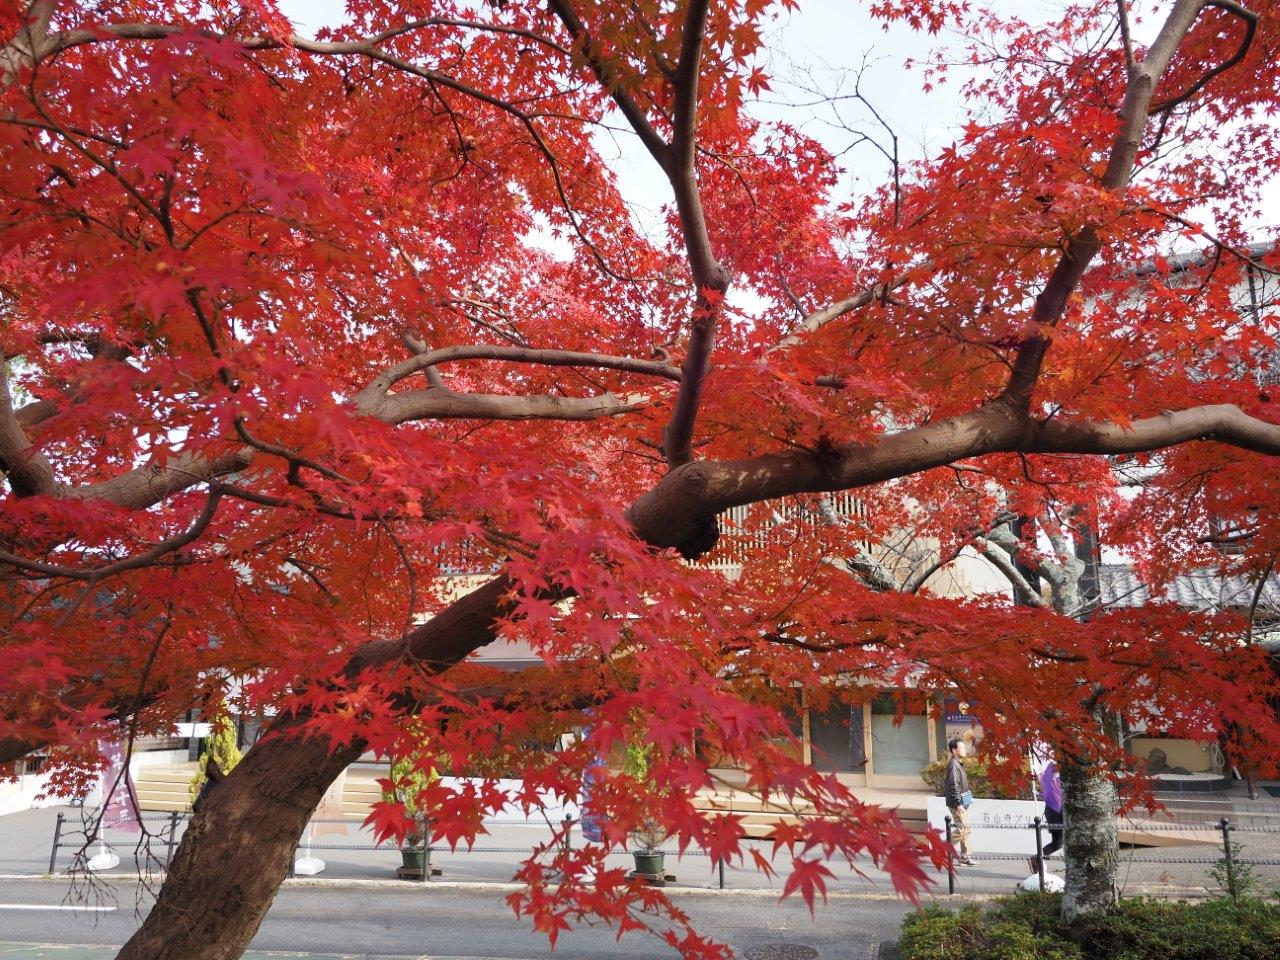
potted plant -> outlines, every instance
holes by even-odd
[[[402,756],[391,761],[387,783],[390,789],[383,789],[383,801],[398,805],[412,826],[405,836],[401,850],[403,875],[424,876],[427,868],[427,842],[429,830],[428,812],[421,800],[422,793],[438,778],[434,770],[424,771],[413,756]]]
[[[665,879],[665,854],[659,849],[668,837],[667,832],[657,820],[645,817],[630,833],[636,875],[659,883]],[[652,788],[652,782],[649,777],[649,748],[631,744],[627,749],[621,771],[640,783]]]

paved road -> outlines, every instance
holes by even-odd
[[[468,958],[520,958],[524,960],[631,960],[677,956],[654,936],[631,934],[618,943],[608,929],[582,929],[563,935],[552,955],[545,938],[513,916],[501,889],[451,889],[402,885],[305,885],[283,887],[252,946],[255,951],[284,951],[322,956]],[[811,918],[803,904],[778,902],[775,894],[740,890],[730,895],[705,892],[678,893],[678,904],[691,915],[700,932],[731,944],[740,958],[756,947],[772,944],[801,944],[818,949],[821,960],[874,960],[882,942],[896,939],[902,917],[911,908],[900,901],[835,896]],[[112,882],[108,898],[95,898],[81,905],[100,909],[31,909],[70,906],[66,881],[0,879],[0,960],[41,957],[63,960],[107,960],[112,951],[18,951],[18,944],[65,944],[115,946],[127,938],[140,922],[136,884]],[[151,905],[144,899],[139,908],[142,913]]]

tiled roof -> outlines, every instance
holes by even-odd
[[[1226,576],[1211,570],[1197,571],[1181,575],[1154,592],[1138,578],[1132,567],[1126,564],[1102,564],[1099,568],[1100,594],[1104,607],[1136,607],[1152,602],[1170,602],[1193,609],[1216,610],[1231,609],[1242,612],[1249,610],[1257,588],[1257,582],[1243,576]],[[1267,580],[1258,603],[1258,613],[1269,618],[1280,614],[1280,575],[1273,575]]]

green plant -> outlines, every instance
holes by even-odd
[[[1221,889],[1234,899],[1251,896],[1259,887],[1260,881],[1252,865],[1241,861],[1240,856],[1242,846],[1232,840],[1229,844],[1229,856],[1225,854],[1216,861],[1207,871]]]
[[[225,777],[241,760],[242,755],[238,747],[236,725],[228,713],[223,712],[214,716],[210,725],[210,734],[205,743],[197,763],[197,768],[189,786],[189,802],[194,804],[208,778],[207,769],[211,758]]]
[[[425,842],[428,831],[428,811],[422,800],[422,794],[440,777],[432,767],[425,770],[416,756],[406,755],[393,759],[390,764],[388,781],[391,789],[383,789],[382,796],[383,801],[399,805],[414,828],[405,836],[404,845],[406,849],[419,849]]]
[[[1032,797],[1029,787],[1024,786],[1013,788],[994,782],[989,777],[986,764],[979,758],[967,758],[962,760],[969,778],[970,788],[976,798],[1015,799],[1028,799]],[[942,758],[924,767],[920,774],[925,783],[938,795],[943,794],[946,774],[949,758]]]
[[[936,907],[909,917],[904,921],[901,949],[904,960],[1081,960],[1082,954],[1078,946],[1052,933],[1043,933],[1024,921],[1003,917],[998,911],[986,912],[976,906],[967,906],[956,912]]]
[[[622,773],[630,777],[650,791],[654,793],[654,785],[649,775],[652,748],[631,743],[626,749],[621,768]],[[647,854],[656,853],[669,834],[658,820],[646,816],[630,831],[630,836],[637,848],[637,852]]]

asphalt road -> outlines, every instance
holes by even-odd
[[[513,916],[501,889],[449,889],[438,886],[333,884],[324,885],[287,885],[281,890],[251,949],[330,957],[502,958],[506,960],[631,960],[678,956],[672,949],[654,936],[630,933],[619,943],[607,928],[578,929],[561,936],[553,955],[544,936]],[[757,949],[790,943],[817,949],[819,960],[875,960],[883,942],[896,940],[902,916],[911,908],[901,901],[836,895],[811,918],[803,903],[779,903],[774,893],[736,890],[730,893],[693,892],[678,894],[677,904],[689,913],[700,932],[732,945],[738,957],[762,956]],[[111,950],[22,949],[19,944],[118,946],[134,931],[150,904],[145,897],[139,904],[137,884],[115,882],[106,887],[107,896],[78,901],[71,896],[66,880],[26,880],[0,879],[0,958],[48,958],[97,960],[111,957]]]

